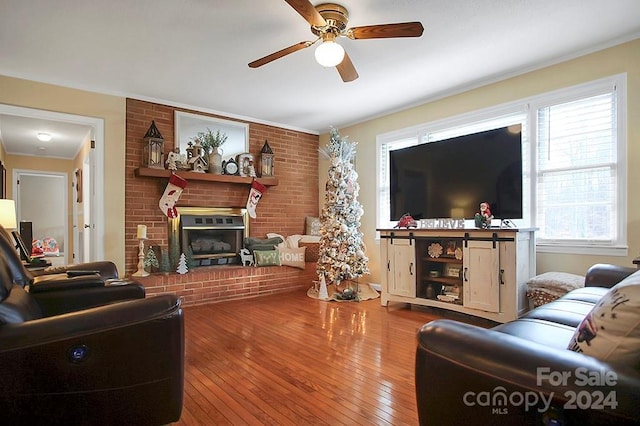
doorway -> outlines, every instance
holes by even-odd
[[[104,259],[105,236],[104,220],[104,120],[100,118],[75,115],[15,106],[0,104],[0,115],[5,115],[63,122],[91,127],[91,139],[93,147],[90,151],[90,166],[85,177],[90,184],[90,190],[87,194],[87,207],[90,211],[89,215],[91,219],[90,227],[91,231],[86,237],[88,258],[84,258],[84,261],[100,260]],[[77,200],[73,198],[73,243],[75,249],[79,246],[75,244],[79,228],[76,214],[84,209],[76,209]],[[70,263],[76,261],[80,257],[77,252],[72,255],[69,253],[65,253]],[[17,199],[16,186],[16,179],[13,179],[13,197]],[[66,225],[69,216],[63,218]],[[64,238],[70,239],[68,232]],[[20,201],[16,199],[16,203],[18,206]],[[10,163],[6,167],[13,167]],[[48,173],[44,169],[42,173]],[[71,196],[67,192],[67,197]]]

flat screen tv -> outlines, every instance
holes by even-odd
[[[481,202],[488,202],[492,213],[496,219],[521,219],[523,214],[522,193],[522,156],[521,125],[516,125],[434,142],[426,143],[398,150],[390,151],[390,219],[396,221],[405,213],[411,214],[414,219],[439,218],[459,218],[472,219],[478,210]]]

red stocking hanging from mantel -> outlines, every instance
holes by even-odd
[[[246,207],[251,218],[257,218],[256,212],[256,208],[259,201],[262,196],[266,190],[266,187],[257,181],[253,180],[251,188],[247,202]]]
[[[173,173],[169,179],[169,182],[159,202],[159,206],[162,212],[169,218],[175,218],[178,214],[175,205],[180,197],[184,188],[186,187],[187,181],[183,178]]]

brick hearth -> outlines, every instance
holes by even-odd
[[[264,238],[269,231],[283,235],[304,234],[305,216],[318,216],[318,136],[248,121],[236,120],[249,124],[249,152],[257,158],[266,139],[275,153],[275,174],[279,185],[268,187],[257,208],[258,217],[250,222],[250,236]],[[215,117],[220,116],[127,98],[126,134],[125,223],[125,274],[129,275],[136,271],[138,262],[136,232],[138,223],[148,225],[146,246],[159,245],[163,251],[168,248],[168,221],[157,205],[169,179],[135,175],[135,170],[142,166],[143,138],[153,119],[165,141],[164,152],[169,153],[174,147],[174,110],[178,110]],[[289,267],[259,267],[221,266],[197,268],[184,275],[174,274],[156,274],[140,279],[150,295],[166,291],[183,296],[186,304],[201,303],[266,294],[303,287],[308,288],[315,277],[315,264],[307,264],[305,271]],[[190,180],[183,192],[177,206],[222,207],[244,207],[249,193],[249,184]]]
[[[136,279],[144,285],[148,295],[163,293],[173,293],[183,298],[184,305],[190,305],[242,298],[259,296],[298,289],[307,289],[311,287],[313,279],[317,279],[315,268],[315,263],[307,263],[304,270],[286,266],[254,267],[228,266],[202,267],[183,275],[175,273],[165,274],[160,273]]]

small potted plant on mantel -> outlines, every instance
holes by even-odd
[[[222,158],[223,152],[221,146],[227,141],[228,137],[226,134],[217,130],[215,134],[208,127],[206,132],[199,132],[194,140],[199,141],[208,159],[208,169],[209,173],[222,174]]]

